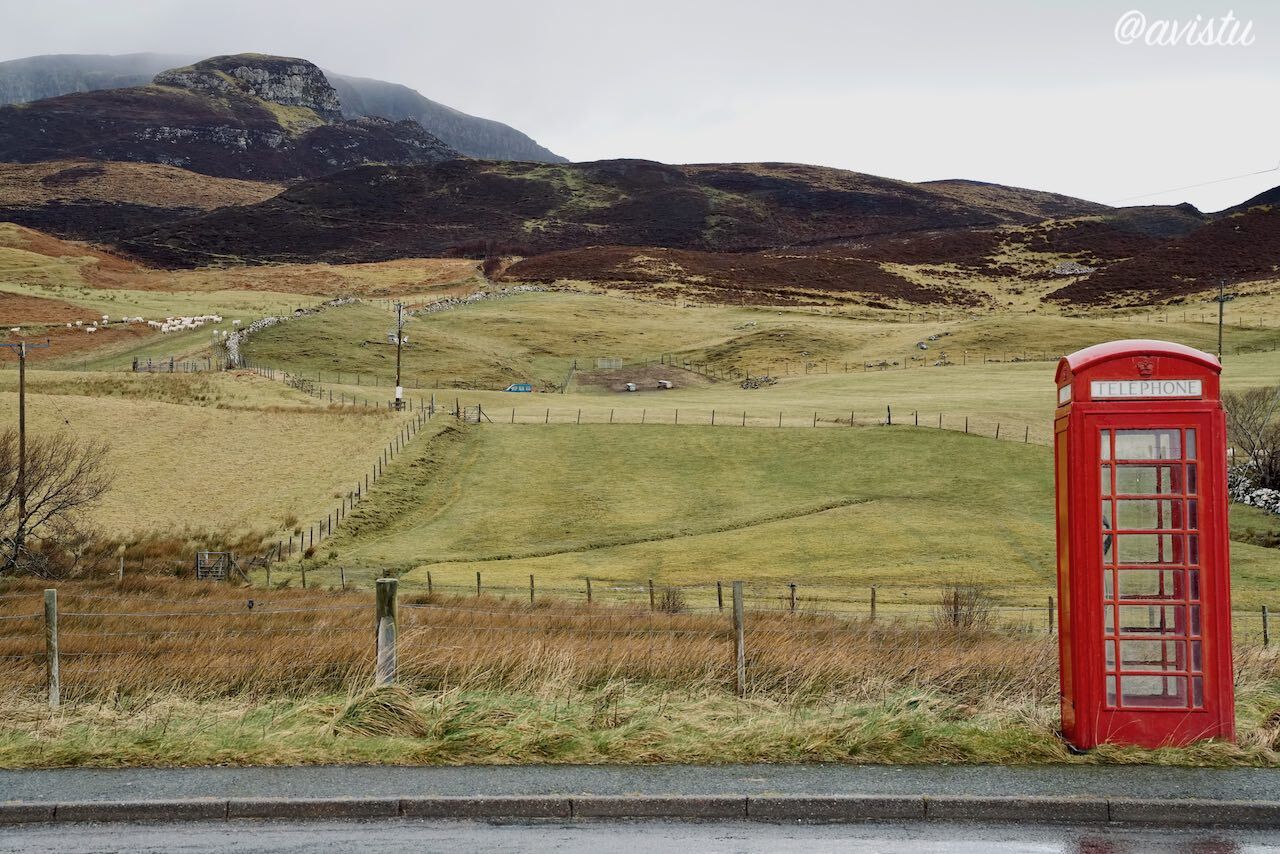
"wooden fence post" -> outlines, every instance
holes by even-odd
[[[481,594],[481,575],[480,571],[476,571],[476,595],[478,598]]]
[[[305,555],[300,562],[301,582],[301,587],[305,590],[307,586],[306,578]]]
[[[648,586],[650,610],[652,611],[656,610],[656,604],[654,587],[654,583],[653,579],[649,579]]]
[[[433,581],[431,571],[428,570],[426,574],[427,574],[427,580],[428,594],[429,596],[433,595]]]
[[[892,426],[892,418],[891,405],[886,405],[886,422],[887,426]]]
[[[1024,436],[1024,444],[1029,442],[1029,425],[1027,425],[1025,429]]]
[[[1054,608],[1054,598],[1051,594],[1047,599],[1048,605],[1047,609],[1048,619],[1048,630],[1049,634],[1053,634],[1054,630],[1055,617]]]
[[[743,592],[743,582],[735,580],[732,584],[733,625],[735,649],[735,660],[736,692],[738,697],[744,697],[746,692],[746,671]]]
[[[376,580],[376,655],[375,686],[379,687],[392,684],[396,681],[397,659],[397,591],[398,581],[394,578],[381,578]]]
[[[724,606],[722,584],[721,580],[716,580],[716,593],[718,610],[723,612]]]
[[[794,583],[790,583],[789,586],[790,601],[789,603],[791,612],[794,613],[796,609],[797,598],[796,591],[798,586]]]
[[[271,564],[269,561],[266,565],[266,587],[269,591],[272,585],[271,574]]]
[[[346,591],[346,587],[345,568],[341,566],[339,568],[341,590],[345,592]]]
[[[1263,605],[1261,609],[1262,621],[1263,645],[1268,647],[1270,638],[1269,623],[1269,613],[1268,606]]]
[[[877,587],[873,585],[870,589],[870,619],[874,621],[876,617],[877,597]]]
[[[593,601],[592,585],[591,580],[588,576],[585,580],[586,580],[586,596],[587,604],[591,605]]]
[[[60,705],[60,669],[58,642],[57,589],[45,589],[44,594],[44,606],[48,702],[50,709],[57,709]]]
[[[534,575],[530,573],[529,580],[529,597],[531,607],[534,603],[535,597],[535,584]]]

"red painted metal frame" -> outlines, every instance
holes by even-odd
[[[1085,750],[1101,743],[1132,744],[1148,747],[1185,744],[1207,738],[1235,739],[1226,480],[1226,426],[1219,396],[1220,364],[1214,356],[1180,345],[1155,340],[1116,341],[1088,348],[1061,359],[1057,372],[1057,388],[1070,387],[1070,400],[1059,399],[1055,425],[1055,459],[1062,720],[1063,736],[1074,746]],[[1191,703],[1137,706],[1108,701],[1103,556],[1105,537],[1117,553],[1124,533],[1114,515],[1107,531],[1103,521],[1101,432],[1121,430],[1181,430],[1194,429],[1198,542],[1200,658],[1203,695],[1199,708]],[[1201,381],[1201,397],[1193,399],[1091,399],[1092,380],[1189,379]],[[1138,564],[1139,570],[1182,573],[1182,599],[1150,597],[1135,604],[1173,614],[1175,627],[1190,629],[1189,540],[1169,540],[1183,543],[1174,563]],[[1183,641],[1181,656],[1190,657],[1191,635],[1153,633],[1149,640]],[[1183,500],[1181,528],[1141,528],[1177,538],[1186,535],[1188,505]],[[1190,694],[1193,674],[1185,670],[1162,672],[1162,676],[1187,679],[1185,687]],[[1121,623],[1119,589],[1113,589],[1116,621]],[[1148,460],[1144,465],[1182,465],[1178,460]],[[1139,668],[1124,668],[1117,660],[1120,677]],[[1163,607],[1180,605],[1188,610],[1166,612]],[[1186,432],[1179,433],[1184,456]]]

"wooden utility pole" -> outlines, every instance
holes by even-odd
[[[1223,354],[1223,340],[1224,318],[1225,303],[1234,299],[1235,294],[1225,294],[1225,279],[1220,277],[1219,284],[1219,291],[1218,296],[1214,299],[1218,304],[1218,325],[1217,348],[1217,356],[1221,362]]]
[[[397,321],[396,336],[396,364],[395,387],[395,409],[399,412],[403,407],[403,391],[401,377],[401,360],[403,336],[403,303],[398,300],[395,304]]]
[[[18,460],[15,487],[17,493],[18,515],[15,536],[15,560],[19,558],[23,550],[25,536],[27,491],[26,486],[25,373],[25,363],[29,349],[49,347],[48,339],[42,344],[31,344],[25,341],[0,344],[17,352],[19,360],[19,429]]]

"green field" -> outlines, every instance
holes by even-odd
[[[530,573],[542,589],[581,591],[588,576],[603,597],[640,600],[646,584],[702,587],[690,595],[708,603],[716,580],[748,579],[762,595],[776,596],[794,581],[809,607],[853,607],[847,600],[866,601],[870,585],[882,585],[881,606],[932,604],[946,583],[977,583],[1008,604],[1040,603],[1055,590],[1051,460],[1046,448],[943,431],[899,428],[745,430],[633,425],[449,427],[433,440],[415,445],[327,545],[334,556],[311,568],[312,583],[336,583],[337,566],[362,583],[390,567],[411,587],[425,586],[427,570],[440,589],[468,590],[481,570],[485,588],[526,596]],[[1235,544],[1236,604],[1247,608],[1274,599],[1277,583],[1274,551]]]
[[[923,315],[860,310],[856,313],[752,307],[700,306],[690,307],[589,293],[552,292],[518,294],[410,319],[402,371],[411,384],[446,387],[500,388],[514,381],[532,381],[542,386],[561,383],[575,359],[585,371],[597,357],[618,357],[629,363],[659,359],[664,354],[725,369],[748,369],[752,374],[799,375],[863,370],[866,363],[884,360],[917,368],[933,364],[944,353],[957,365],[1030,358],[1048,359],[1100,341],[1122,338],[1158,338],[1210,349],[1216,345],[1216,326],[1172,313],[1170,322],[1135,315],[1078,318],[1055,315],[1007,315],[922,320]],[[378,374],[384,382],[394,377],[394,348],[386,344],[386,333],[394,327],[394,313],[385,305],[362,303],[267,329],[251,338],[245,352],[258,361],[301,372]],[[1272,349],[1280,344],[1280,326],[1234,326],[1227,328],[1227,350]],[[916,348],[924,340],[929,350]]]
[[[794,581],[809,606],[863,607],[872,585],[881,585],[880,607],[931,603],[944,583],[978,582],[1006,603],[1038,604],[1053,592],[1052,483],[1047,449],[1054,407],[1053,355],[1112,337],[1157,337],[1210,348],[1217,327],[1180,314],[1079,317],[1027,314],[972,317],[731,306],[688,306],[595,293],[561,291],[512,295],[414,318],[405,327],[404,380],[413,404],[483,406],[485,424],[444,429],[453,419],[438,413],[429,440],[417,440],[308,564],[312,583],[337,584],[340,566],[356,584],[394,568],[410,586],[472,587],[478,570],[487,589],[527,595],[529,574],[543,591],[581,590],[590,577],[602,598],[644,598],[646,584],[689,586],[704,605],[716,580],[747,579],[771,597]],[[32,424],[109,437],[120,478],[92,521],[113,533],[199,528],[256,532],[275,538],[320,519],[371,464],[401,421],[381,411],[326,403],[356,398],[378,406],[390,398],[395,352],[385,340],[394,318],[385,301],[370,301],[283,323],[253,336],[245,350],[251,360],[320,379],[322,401],[258,376],[164,377],[49,371],[32,373]],[[270,310],[269,276],[242,290],[220,290],[206,271],[198,289],[171,295],[152,290],[94,291],[94,298],[148,310],[226,299],[226,311]],[[1280,329],[1236,324],[1227,329],[1227,349],[1258,350],[1226,357],[1224,380],[1229,388],[1276,382]],[[1241,608],[1275,602],[1276,550],[1236,543],[1236,598]],[[662,365],[677,387],[622,394],[590,374],[597,356],[620,357],[631,366],[608,373],[607,382],[646,377],[664,353],[669,361],[710,361],[712,376]],[[160,347],[201,349],[207,330],[144,341],[82,357],[93,366],[118,368],[128,355],[164,355]],[[576,359],[581,369],[564,394],[509,394],[494,390],[516,379],[557,386]],[[775,374],[777,384],[749,390],[716,370]],[[12,418],[14,373],[1,371],[0,417]],[[1235,530],[1269,531],[1269,521],[1242,507]],[[416,273],[399,267],[361,273],[407,281]],[[439,288],[447,288],[465,269],[441,268]],[[274,576],[293,582],[297,561]],[[933,366],[945,349],[955,365]],[[867,369],[884,357],[898,365]],[[925,352],[913,345],[936,334]],[[75,298],[69,283],[56,295]]]

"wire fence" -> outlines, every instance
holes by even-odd
[[[703,407],[501,407],[463,402],[456,409],[436,410],[437,415],[497,425],[625,425],[728,428],[835,428],[889,426],[947,430],[1004,441],[1049,445],[1051,424],[1032,425],[991,415],[977,415],[885,405],[874,409],[747,409]]]
[[[186,582],[137,582],[143,589],[74,582],[49,592],[29,587],[0,597],[0,664],[7,677],[1,690],[26,695],[48,692],[52,703],[101,699],[131,692],[172,692],[193,696],[309,694],[349,690],[387,679],[385,620],[393,619],[391,666],[393,680],[431,690],[460,684],[531,688],[553,680],[588,687],[626,678],[675,686],[706,685],[747,692],[865,691],[870,686],[1026,685],[1047,694],[1056,689],[1056,614],[1051,600],[1038,607],[986,602],[967,612],[930,604],[878,603],[874,587],[861,602],[852,594],[839,604],[860,605],[860,610],[831,607],[830,597],[807,598],[796,586],[740,585],[735,596],[729,583],[678,588],[637,585],[640,602],[541,595],[535,587],[524,602],[502,591],[401,590],[387,599],[351,592],[258,589]],[[1236,612],[1237,655],[1276,657],[1257,613]]]

